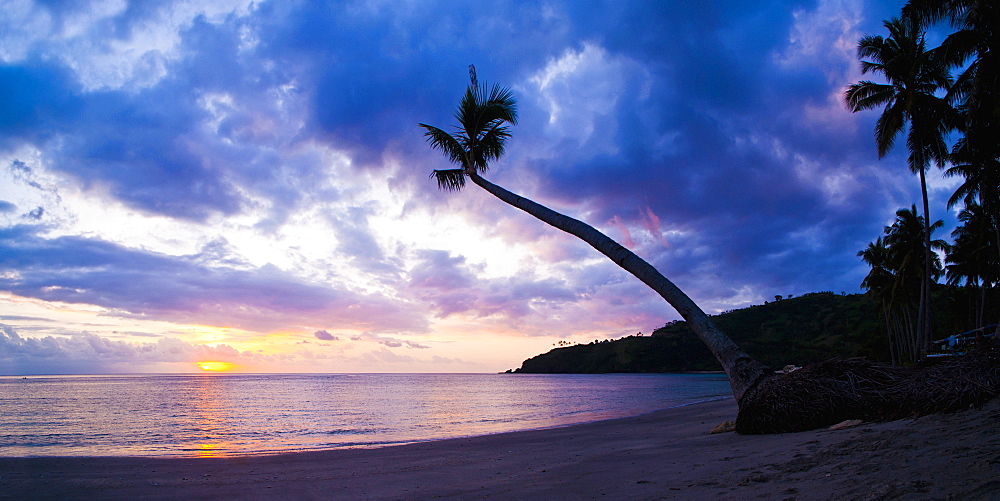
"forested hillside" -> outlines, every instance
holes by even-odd
[[[769,302],[712,316],[715,324],[749,354],[774,368],[781,368],[788,364],[801,365],[836,357],[862,356],[878,360],[889,360],[884,320],[876,311],[876,305],[869,295],[861,294],[844,295],[823,292]],[[574,373],[655,372],[722,370],[714,359],[683,321],[677,321],[658,329],[650,336],[637,336],[558,348],[524,361],[521,367],[513,372],[530,373]],[[942,286],[935,291],[935,332],[941,337],[968,329],[968,300],[964,289]]]

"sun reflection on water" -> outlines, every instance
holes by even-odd
[[[225,456],[224,451],[225,450],[219,443],[202,443],[197,446],[196,456],[200,458],[212,458]]]
[[[193,434],[191,438],[196,444],[195,457],[204,458],[219,457],[235,449],[239,445],[225,440],[227,421],[227,414],[232,412],[232,409],[227,409],[232,403],[225,383],[215,377],[198,377],[191,402],[194,407],[189,428]]]

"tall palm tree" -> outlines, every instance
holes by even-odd
[[[859,42],[857,51],[863,74],[873,73],[882,75],[887,83],[881,84],[866,80],[850,85],[845,94],[845,101],[853,113],[883,106],[883,111],[875,125],[875,136],[879,157],[885,157],[907,125],[908,166],[912,172],[918,174],[921,188],[924,222],[929,225],[929,207],[925,171],[932,161],[942,168],[949,156],[944,136],[957,125],[957,114],[945,99],[937,94],[939,90],[948,88],[951,82],[947,67],[937,53],[927,50],[924,35],[918,24],[908,19],[893,18],[883,23],[891,35],[887,38],[875,35],[864,36]],[[917,330],[925,351],[930,346],[930,324],[929,307],[931,271],[930,227],[925,227],[923,260],[924,270],[920,288]]]
[[[903,15],[925,27],[940,21],[946,21],[957,30],[946,38],[939,49],[946,63],[952,67],[962,69],[948,96],[962,111],[961,137],[953,150],[953,160],[957,165],[948,173],[964,175],[966,179],[949,202],[949,207],[959,199],[964,199],[968,207],[970,203],[977,204],[988,213],[994,224],[996,242],[1000,244],[1000,203],[1000,138],[1000,24],[1000,3],[995,0],[909,0],[903,10]],[[995,334],[1000,335],[1000,323]]]
[[[580,238],[654,290],[679,312],[720,363],[728,375],[734,396],[739,404],[744,396],[768,371],[766,367],[744,352],[712,323],[708,316],[684,293],[652,266],[629,250],[586,223],[559,213],[492,183],[481,176],[487,171],[491,161],[499,159],[503,154],[510,135],[509,125],[517,124],[516,102],[510,90],[496,85],[489,89],[485,83],[478,85],[474,84],[467,88],[454,115],[458,123],[452,134],[437,127],[420,123],[432,148],[440,150],[457,167],[450,169],[434,170],[432,175],[441,189],[455,191],[462,189],[468,180],[510,205],[519,209],[550,225]]]

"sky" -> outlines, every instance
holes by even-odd
[[[902,208],[920,201],[918,179],[907,170],[902,147],[878,160],[871,134],[878,112],[849,113],[840,100],[845,86],[862,78],[854,51],[859,37],[883,33],[882,20],[899,14],[903,1],[448,1],[58,1],[0,0],[0,375],[201,372],[197,362],[217,361],[237,372],[499,372],[562,342],[581,343],[649,332],[680,317],[664,300],[587,245],[518,211],[471,184],[459,193],[439,191],[429,173],[450,165],[423,137],[418,122],[449,128],[473,63],[480,80],[512,88],[520,115],[504,157],[486,175],[497,184],[593,225],[646,259],[711,314],[787,296],[822,291],[857,293],[866,268],[857,255]],[[944,207],[956,181],[930,172],[932,219],[954,220]]]

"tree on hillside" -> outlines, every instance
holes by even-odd
[[[746,391],[768,372],[766,367],[741,350],[732,340],[714,326],[708,316],[683,292],[646,261],[588,224],[559,213],[492,183],[482,177],[492,160],[498,160],[503,154],[510,135],[509,126],[517,122],[516,102],[510,90],[498,86],[474,85],[468,87],[454,116],[458,123],[452,134],[437,127],[421,123],[431,147],[442,151],[456,167],[449,169],[434,170],[432,175],[441,189],[448,191],[460,191],[469,180],[504,202],[525,212],[554,227],[578,237],[654,290],[678,311],[721,364],[728,375],[735,399],[741,401]]]
[[[889,152],[898,136],[907,128],[908,167],[919,176],[921,191],[924,222],[930,222],[925,170],[933,160],[940,168],[944,166],[949,154],[944,136],[958,124],[957,113],[938,92],[949,87],[951,82],[947,66],[938,52],[927,50],[923,32],[917,23],[907,19],[894,18],[883,23],[889,32],[888,38],[876,35],[865,36],[859,42],[857,51],[863,74],[873,73],[881,75],[887,83],[881,84],[866,80],[850,85],[845,94],[845,101],[853,113],[884,106],[875,128],[875,137],[879,158],[884,157]],[[923,275],[919,288],[917,334],[922,345],[921,352],[925,352],[931,343],[929,306],[932,258],[929,227],[924,228]]]

